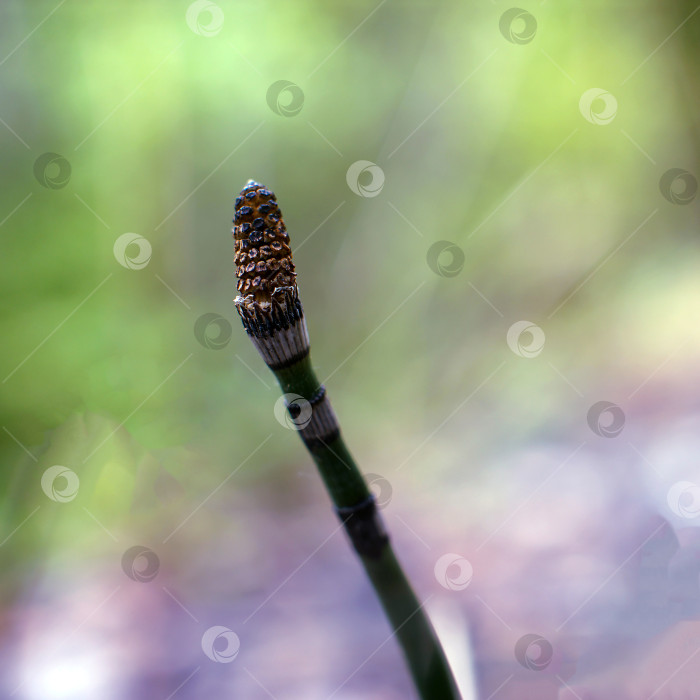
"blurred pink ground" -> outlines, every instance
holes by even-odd
[[[318,485],[308,490],[310,467],[280,493],[223,491],[163,545],[161,532],[145,543],[133,533],[118,533],[119,542],[102,542],[93,559],[66,559],[37,573],[36,582],[4,620],[3,696],[19,700],[157,698],[180,700],[208,697],[351,700],[357,698],[395,700],[416,697],[385,619]],[[521,450],[502,466],[507,478],[485,471],[441,490],[409,491],[395,478],[392,499],[383,513],[399,555],[426,605],[452,624],[445,644],[461,678],[474,673],[480,700],[555,700],[561,690],[607,670],[621,668],[680,620],[697,615],[699,530],[663,519],[645,483],[649,476],[637,462],[589,445],[565,444]],[[161,561],[155,580],[143,584],[127,578],[119,565],[122,551],[136,543],[152,547]],[[240,651],[232,663],[215,663],[202,653],[202,634],[213,625],[227,626],[240,638]],[[458,554],[471,562],[474,577],[464,590],[449,590],[435,577],[434,564],[446,551]],[[515,655],[516,642],[526,634],[538,634],[551,644],[552,654],[540,670],[526,667]],[[675,649],[679,665],[693,649]],[[162,523],[163,534],[172,531],[172,523]]]

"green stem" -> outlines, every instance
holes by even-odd
[[[453,700],[460,697],[443,650],[423,608],[411,587],[388,541],[382,544],[380,555],[358,554],[403,650],[410,671],[421,698],[425,700]],[[317,466],[325,485],[336,508],[352,508],[367,500],[371,494],[363,477],[340,435],[329,442],[309,445],[308,449]],[[297,394],[309,401],[321,387],[308,356],[288,368],[274,371],[283,392]]]

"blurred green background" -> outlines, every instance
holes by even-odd
[[[5,2],[0,10],[0,139],[3,351],[0,362],[3,557],[6,606],[46,570],[95,552],[118,563],[126,541],[151,545],[174,572],[189,568],[185,552],[210,547],[210,528],[225,528],[240,547],[254,547],[259,531],[252,524],[310,502],[320,534],[336,526],[298,438],[274,419],[278,391],[235,316],[232,226],[233,199],[249,177],[260,180],[276,192],[290,235],[317,368],[360,465],[390,481],[395,500],[430,515],[438,539],[483,523],[497,507],[514,466],[512,455],[525,446],[597,441],[596,451],[618,449],[695,411],[700,292],[697,183],[699,138],[697,48],[700,20],[692,3],[528,3],[508,21],[506,2],[233,2]],[[599,440],[586,423],[587,410],[600,399],[621,405],[627,421],[619,441]],[[79,476],[80,492],[68,503],[54,503],[41,491],[41,475],[51,465],[64,465]],[[540,327],[547,341],[535,358],[520,357],[507,346],[507,329],[524,319]],[[377,196],[360,196],[348,186],[348,168],[361,159],[377,165],[386,180]],[[126,232],[146,238],[146,264],[136,270],[114,252],[115,242]],[[613,95],[612,119],[594,123],[610,102],[579,103],[592,87]],[[691,175],[663,191],[662,175],[674,167]],[[223,320],[195,336],[195,322],[205,314],[219,314]],[[433,554],[413,551],[415,568],[431,572]],[[237,498],[258,520],[221,506]],[[440,240],[457,246],[431,262]],[[281,575],[251,588],[269,593]],[[461,521],[435,519],[445,509],[460,514]],[[297,86],[274,93],[280,79]],[[349,557],[338,539],[338,558]],[[239,549],[227,552],[235,567]]]

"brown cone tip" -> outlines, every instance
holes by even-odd
[[[249,180],[235,201],[235,209],[233,233],[235,241],[235,254],[236,274],[238,278],[237,289],[244,298],[252,294],[253,300],[264,305],[270,302],[273,291],[277,288],[296,286],[294,266],[288,236],[281,212],[272,191],[256,181]]]

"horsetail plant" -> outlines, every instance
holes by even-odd
[[[399,641],[420,697],[427,700],[450,700],[458,698],[458,692],[441,645],[425,613],[396,558],[369,488],[343,441],[338,423],[325,391],[315,375],[310,358],[310,346],[304,312],[299,296],[288,234],[273,192],[250,179],[236,200],[233,231],[238,295],[234,302],[245,329],[259,353],[274,374],[285,396],[286,407],[308,451],[315,462],[338,515],[363,565]]]

